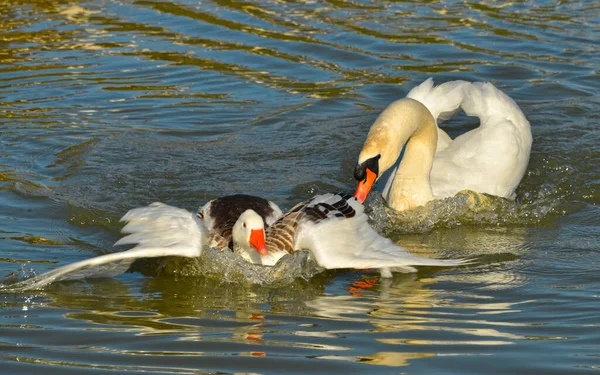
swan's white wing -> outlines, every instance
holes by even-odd
[[[81,279],[92,277],[112,277],[125,272],[136,259],[169,256],[196,257],[200,255],[207,236],[205,228],[201,221],[190,212],[160,203],[154,203],[149,206],[130,210],[121,220],[129,222],[122,230],[130,234],[118,241],[115,245],[137,243],[136,247],[126,251],[104,255],[66,265],[48,272],[14,284],[10,286],[10,290],[24,290],[37,289],[56,281]]]
[[[455,113],[461,109],[461,103],[462,103],[471,83],[466,81],[457,80],[444,83],[434,87],[434,83],[432,78],[428,78],[427,80],[412,89],[407,95],[407,97],[417,100],[427,107],[438,123],[445,121],[452,117]]]
[[[483,127],[494,127],[496,122],[501,122],[507,119],[517,127],[523,129],[530,134],[530,124],[521,109],[515,101],[505,93],[498,89],[492,84],[488,82],[475,82],[470,85],[465,92],[466,94],[461,106],[465,113],[469,116],[475,116],[479,118]]]
[[[450,81],[434,87],[434,83],[432,78],[428,78],[427,80],[412,89],[407,95],[407,97],[417,100],[427,107],[438,124],[438,125],[452,117],[461,109],[461,105],[469,89],[471,83],[459,80],[455,81]],[[451,144],[452,140],[443,129],[438,127],[438,140],[436,152],[443,150]]]
[[[411,254],[403,248],[394,244],[390,239],[381,236],[375,232],[367,222],[368,217],[363,211],[363,206],[353,198],[347,200],[348,206],[354,210],[354,215],[334,215],[318,222],[310,221],[303,221],[298,236],[296,249],[309,249],[314,255],[319,265],[327,269],[346,268],[375,268],[382,269],[382,276],[391,276],[389,270],[414,272],[415,270],[412,266],[455,266],[468,263],[464,260],[442,260],[426,258]]]
[[[461,106],[467,115],[479,117],[481,122],[479,127],[456,137],[447,148],[436,153],[431,173],[432,189],[436,198],[443,198],[455,195],[458,191],[466,189],[508,198],[514,198],[514,193],[526,170],[529,159],[532,141],[530,125],[520,108],[512,99],[489,83],[476,82],[469,86]]]

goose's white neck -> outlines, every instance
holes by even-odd
[[[395,164],[402,151],[402,147],[406,144],[404,155],[395,175],[390,189],[385,199],[392,208],[400,211],[409,209],[425,204],[429,201],[434,199],[430,181],[430,175],[437,144],[437,128],[435,120],[427,108],[415,99],[405,98],[392,103],[382,112],[373,125],[367,138],[363,151],[375,148],[380,149],[381,157],[378,170],[380,175]]]
[[[255,264],[262,264],[262,258],[260,254],[254,249],[249,246],[245,246],[239,242],[234,240],[234,252],[244,258],[247,262]]]

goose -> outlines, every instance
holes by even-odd
[[[237,219],[231,230],[234,251],[249,262],[266,266],[273,266],[285,255],[297,250],[308,250],[313,254],[318,265],[326,269],[356,268],[361,269],[375,268],[380,270],[382,277],[392,277],[392,272],[416,272],[415,266],[443,266],[447,267],[469,264],[468,260],[442,260],[416,256],[374,231],[370,226],[362,204],[349,195],[328,193],[316,196],[295,206],[265,229],[265,218],[252,208],[247,208]],[[137,244],[134,248],[126,251],[104,255],[66,265],[40,275],[11,285],[12,290],[38,289],[55,281],[80,279],[90,277],[111,277],[125,272],[136,259],[167,256],[197,257],[201,255],[203,246],[209,245],[212,240],[205,224],[199,217],[186,210],[157,202],[148,206],[132,209],[121,220],[127,222],[122,231],[129,234],[118,241],[114,245]]]
[[[431,200],[452,197],[463,189],[511,199],[515,199],[515,191],[525,173],[529,160],[532,142],[530,123],[514,100],[490,83],[458,81],[452,81],[436,86],[431,77],[409,92],[405,98],[393,102],[380,114],[371,127],[359,155],[353,175],[359,182],[354,196],[363,203],[372,187],[381,178],[384,183],[383,196],[389,206],[398,211],[403,211],[424,205]],[[480,120],[479,127],[451,139],[437,124],[447,120],[461,109],[469,116],[477,116]],[[404,155],[399,158],[404,147]]]

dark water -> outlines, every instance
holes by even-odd
[[[534,141],[528,172],[518,192],[518,203],[478,215],[458,210],[459,202],[416,224],[412,217],[392,237],[417,253],[444,257],[475,256],[478,265],[442,270],[428,268],[387,281],[367,272],[331,272],[279,288],[224,283],[203,277],[147,276],[135,271],[116,278],[57,284],[37,293],[1,294],[0,355],[2,373],[239,373],[485,373],[558,374],[596,372],[600,369],[600,275],[600,146],[600,7],[596,1],[519,1],[510,3],[469,1],[379,2],[330,1],[306,2],[253,2],[216,0],[211,2],[109,1],[85,2],[15,0],[0,2],[0,276],[20,270],[38,272],[110,251],[120,232],[119,218],[129,209],[157,200],[193,210],[210,198],[241,192],[267,197],[285,208],[316,193],[353,189],[353,164],[370,124],[385,106],[431,75],[438,82],[458,79],[491,81],[514,98],[531,122]],[[453,136],[477,122],[460,118],[448,124]]]

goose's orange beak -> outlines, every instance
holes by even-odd
[[[256,251],[262,255],[267,255],[267,250],[265,242],[265,234],[263,229],[253,229],[255,230],[251,230],[251,232],[249,242],[252,247],[256,249]]]
[[[354,194],[354,196],[361,204],[365,201],[370,191],[374,184],[377,177],[376,173],[367,168],[366,169],[366,177],[364,180],[360,181]]]

